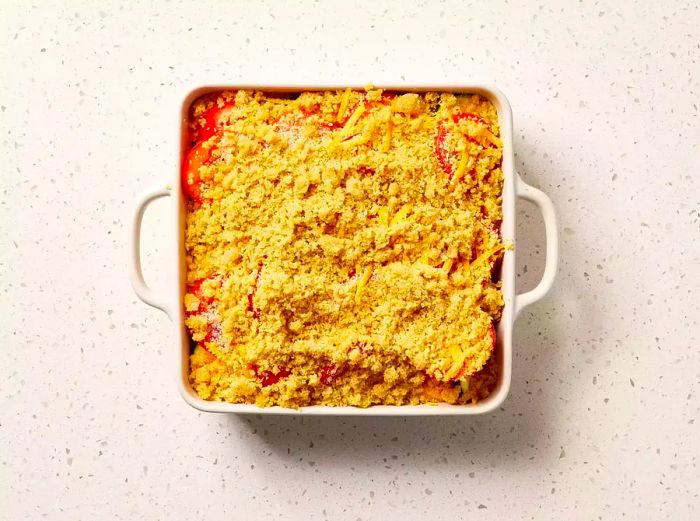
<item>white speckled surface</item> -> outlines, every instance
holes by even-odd
[[[700,515],[700,204],[699,159],[700,12],[697,2],[544,2],[500,4],[478,11],[465,1],[410,6],[376,0],[357,10],[339,2],[332,7],[231,3],[208,9],[185,2],[102,2],[3,2],[0,6],[0,153],[2,157],[0,212],[0,331],[4,339],[0,381],[0,519],[198,519],[223,510],[231,520],[253,510],[259,518],[316,519],[421,519],[425,514],[457,520],[477,512],[481,519],[698,519]],[[126,238],[136,194],[162,184],[172,160],[176,101],[191,87],[214,80],[300,82],[493,82],[505,90],[514,108],[518,168],[528,182],[545,190],[557,204],[561,221],[562,259],[559,278],[549,297],[525,311],[515,327],[514,387],[502,410],[486,417],[430,419],[296,419],[205,415],[187,407],[175,391],[174,346],[167,317],[137,301],[128,283]],[[147,275],[156,287],[171,283],[163,202],[149,212],[145,231]],[[533,286],[542,267],[542,231],[531,207],[523,204],[519,214],[521,288]]]

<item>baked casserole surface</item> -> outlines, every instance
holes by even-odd
[[[202,399],[269,406],[406,404],[475,402],[488,396],[495,384],[498,369],[494,361],[495,324],[500,318],[504,300],[494,273],[504,248],[499,234],[503,180],[501,168],[502,146],[495,106],[482,96],[445,93],[395,93],[372,89],[303,93],[291,96],[241,90],[212,93],[195,100],[190,111],[187,154],[183,160],[183,189],[187,198],[185,235],[187,288],[183,304],[192,345],[190,383]]]

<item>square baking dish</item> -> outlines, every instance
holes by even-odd
[[[523,182],[514,169],[511,108],[504,94],[495,87],[481,84],[453,85],[378,85],[377,88],[398,92],[452,92],[456,94],[479,94],[490,100],[497,109],[503,147],[502,169],[504,180],[502,203],[503,219],[501,229],[502,241],[512,243],[516,248],[505,251],[500,272],[504,302],[503,314],[497,329],[496,355],[499,369],[498,382],[490,396],[476,404],[458,405],[407,405],[399,406],[377,405],[366,408],[351,407],[309,406],[293,409],[276,406],[263,408],[253,404],[239,404],[202,400],[189,385],[189,368],[190,342],[184,323],[185,262],[184,231],[185,202],[180,186],[180,171],[186,145],[188,110],[193,101],[207,93],[226,90],[255,90],[273,93],[294,93],[305,91],[344,90],[348,88],[364,91],[364,85],[258,85],[215,85],[196,88],[185,96],[179,108],[177,127],[179,134],[173,154],[172,172],[161,183],[167,187],[146,193],[137,202],[133,223],[131,242],[131,282],[136,293],[144,302],[165,312],[173,322],[177,348],[178,388],[186,402],[199,410],[213,412],[302,415],[418,416],[437,415],[471,415],[491,412],[505,400],[510,388],[512,365],[512,334],[514,321],[524,307],[542,298],[551,287],[557,270],[558,256],[558,242],[556,217],[552,202],[543,192]],[[141,224],[145,210],[151,201],[168,196],[174,200],[170,210],[170,231],[176,235],[176,249],[171,255],[178,268],[179,280],[172,285],[173,291],[167,295],[155,295],[143,279],[140,255]],[[546,237],[546,261],[542,279],[534,289],[522,294],[515,295],[515,258],[517,247],[515,232],[515,205],[517,197],[529,200],[537,206],[543,215]]]

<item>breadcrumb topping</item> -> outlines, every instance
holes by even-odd
[[[192,147],[183,163],[183,189],[188,197],[185,232],[187,290],[183,303],[193,344],[190,382],[202,399],[294,407],[313,404],[369,406],[374,404],[467,403],[486,398],[495,384],[498,369],[491,357],[503,303],[499,282],[493,280],[494,266],[504,251],[501,239],[502,148],[496,110],[489,101],[477,95],[454,95],[449,93],[397,94],[371,88],[365,91],[307,92],[291,97],[247,91],[228,91],[202,97],[192,105],[189,126]]]

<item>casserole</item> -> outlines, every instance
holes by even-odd
[[[367,408],[312,406],[290,409],[275,407],[260,408],[256,405],[206,401],[198,397],[191,388],[188,380],[190,347],[189,338],[184,325],[184,310],[182,304],[184,293],[184,226],[185,204],[179,185],[179,168],[173,168],[175,177],[170,188],[146,194],[138,203],[134,223],[132,266],[132,283],[138,296],[147,303],[166,312],[176,325],[176,336],[180,350],[180,392],[189,404],[201,410],[216,412],[246,412],[296,414],[424,415],[439,414],[476,414],[491,411],[505,399],[510,385],[512,356],[512,326],[519,311],[528,304],[542,297],[551,285],[556,271],[557,251],[556,222],[551,202],[543,193],[525,184],[514,171],[513,162],[511,112],[506,98],[496,89],[476,85],[470,86],[448,87],[444,86],[408,87],[378,86],[383,89],[401,92],[417,92],[436,91],[482,95],[493,103],[497,111],[503,145],[502,171],[504,179],[502,208],[503,218],[501,233],[503,240],[515,244],[515,198],[522,197],[532,201],[542,210],[546,227],[547,255],[543,278],[536,288],[517,297],[514,292],[515,272],[515,252],[511,250],[505,253],[501,270],[502,291],[505,306],[498,328],[495,354],[499,369],[498,382],[491,396],[473,405],[417,405],[395,406],[378,405]],[[180,275],[177,291],[165,298],[154,295],[144,282],[140,264],[140,225],[146,207],[152,200],[166,196],[174,196],[173,219],[178,225],[177,255],[172,256],[179,259]],[[189,107],[194,100],[209,92],[240,89],[282,93],[344,89],[348,86],[306,86],[278,87],[257,85],[253,86],[227,86],[205,87],[194,90],[184,99],[180,114],[180,162],[186,148],[186,129]],[[362,87],[351,87],[361,91]]]

